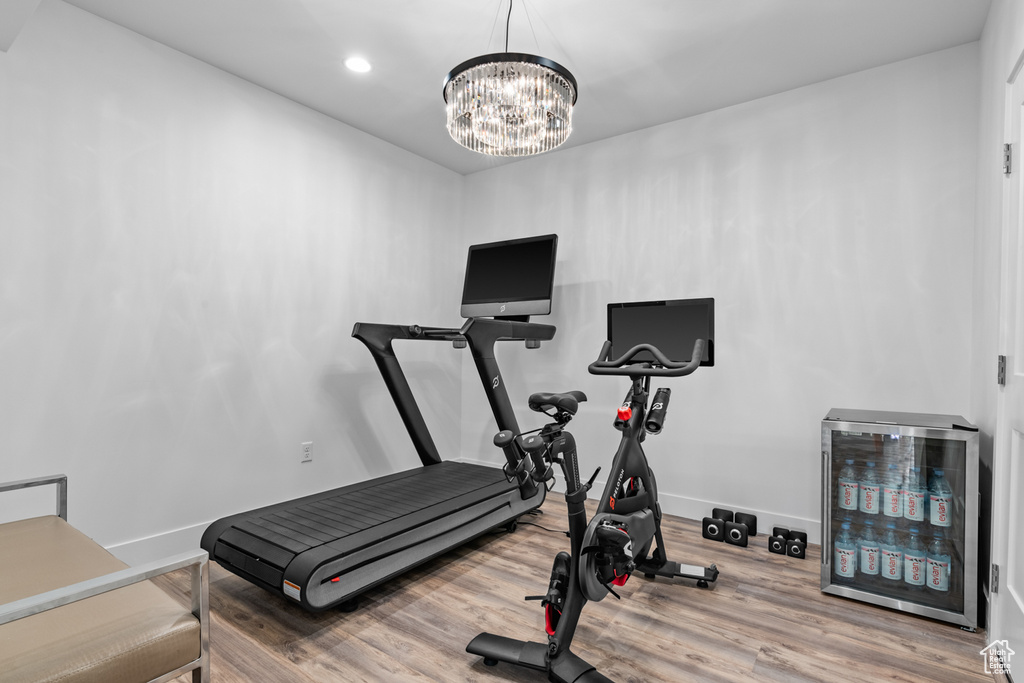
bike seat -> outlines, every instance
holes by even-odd
[[[533,394],[529,397],[528,404],[530,409],[537,412],[546,412],[549,408],[553,408],[558,411],[567,413],[571,415],[575,415],[578,409],[578,404],[587,400],[585,394],[580,391],[572,391],[565,393],[555,393],[541,392]]]

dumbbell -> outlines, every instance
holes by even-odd
[[[771,553],[779,554],[783,554],[801,559],[806,559],[807,532],[797,530],[790,530],[783,527],[775,526],[768,542],[768,548]]]
[[[702,518],[702,536],[713,540],[717,540],[744,547],[748,545],[748,535],[756,535],[756,516],[745,513],[734,513],[730,510],[722,508],[713,508],[711,517]]]
[[[725,537],[725,521],[714,517],[704,517],[702,521],[702,536],[707,539],[719,541],[723,541]]]
[[[750,537],[754,537],[757,536],[757,516],[749,513],[736,512],[734,521],[739,524],[742,524],[746,526]]]
[[[726,541],[726,525],[733,523],[734,517],[734,513],[730,510],[722,508],[713,508],[711,517],[705,517],[702,521],[702,536],[710,540],[722,541]]]
[[[788,539],[786,545],[786,554],[790,557],[795,557],[799,559],[806,559],[806,542],[798,539]]]
[[[748,530],[745,524],[734,522],[725,522],[725,542],[734,545],[745,547],[748,545]]]
[[[726,535],[726,542],[745,547],[748,545],[748,536],[757,536],[757,517],[752,514],[740,512],[735,513],[734,522],[731,526],[727,522]]]

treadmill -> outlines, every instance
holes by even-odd
[[[496,528],[514,529],[518,517],[542,505],[547,491],[530,477],[531,463],[519,438],[504,446],[505,465],[497,467],[441,460],[394,350],[393,341],[449,341],[456,348],[469,348],[498,429],[521,434],[493,351],[496,341],[524,340],[528,349],[554,337],[555,326],[528,322],[530,315],[550,313],[557,235],[543,236],[470,246],[461,314],[468,319],[460,329],[356,322],[352,335],[369,348],[423,466],[222,518],[211,524],[202,535],[201,546],[224,568],[315,613],[335,606],[355,610],[360,593]]]

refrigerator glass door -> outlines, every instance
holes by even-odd
[[[968,627],[976,627],[977,593],[977,509],[976,434],[950,430],[880,424],[824,422],[823,427],[823,508],[822,591],[949,621]]]

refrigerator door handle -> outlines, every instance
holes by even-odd
[[[830,492],[831,478],[831,474],[830,467],[831,463],[828,450],[822,449],[822,493],[821,502],[822,506],[821,525],[821,551],[820,555],[821,559],[821,564],[827,568],[830,567],[831,554],[827,546],[827,542],[830,538],[830,525],[829,521],[831,490]]]

